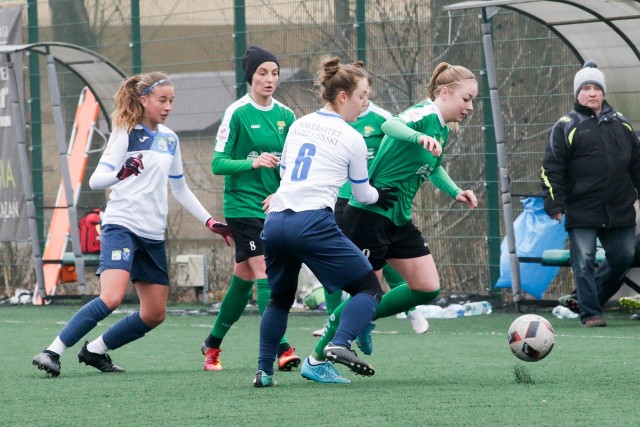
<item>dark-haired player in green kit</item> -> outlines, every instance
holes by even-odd
[[[370,166],[378,150],[384,134],[381,128],[383,123],[392,117],[390,113],[369,100],[367,107],[358,117],[356,121],[349,124],[362,135],[367,146],[368,156],[368,166]],[[350,182],[348,180],[340,190],[334,211],[337,225],[342,227],[343,213],[352,195]],[[414,307],[406,313],[414,331],[420,334],[428,332],[428,322]],[[383,268],[382,274],[387,284],[391,288],[406,284],[404,280],[390,264],[386,264]],[[342,301],[342,292],[329,293],[325,287],[324,291],[327,314],[329,317]],[[312,332],[314,336],[322,336],[325,327]],[[371,94],[373,83],[370,76],[368,80],[369,88],[368,93]],[[369,354],[369,348],[361,348],[365,354]],[[367,345],[359,341],[355,342],[360,346]],[[372,330],[376,327],[372,324],[368,327]]]
[[[264,312],[270,298],[261,234],[271,196],[280,185],[279,160],[289,128],[295,119],[294,112],[273,98],[279,79],[279,64],[277,58],[266,49],[256,46],[250,46],[242,60],[246,79],[251,91],[227,108],[217,134],[212,166],[213,174],[225,176],[223,210],[236,247],[235,262],[231,283],[222,301],[219,313],[211,332],[206,338],[202,346],[204,357],[204,370],[217,371],[223,369],[220,360],[220,348],[223,338],[235,322],[240,318],[252,296],[253,281],[257,283],[257,301],[260,314]],[[284,337],[278,350],[278,366],[280,370],[290,370],[300,364],[300,359]]]
[[[369,170],[370,180],[378,187],[398,187],[398,199],[388,211],[361,204],[352,199],[343,215],[343,232],[366,254],[379,278],[383,267],[388,261],[405,280],[406,284],[392,289],[383,296],[373,320],[403,312],[417,305],[428,304],[436,298],[440,291],[440,281],[436,266],[428,246],[421,233],[411,221],[413,199],[424,181],[428,180],[441,191],[472,209],[477,208],[477,199],[472,190],[462,190],[452,180],[442,166],[442,151],[449,135],[449,125],[456,126],[473,111],[472,101],[477,95],[478,87],[474,74],[465,67],[440,63],[435,69],[427,89],[427,100],[413,106],[383,124],[382,129],[386,135]],[[330,315],[328,327],[316,346],[314,353],[305,360],[302,370],[303,377],[319,382],[345,382],[322,373],[331,371],[322,360],[323,349],[333,338],[344,303]],[[357,339],[372,350],[370,329],[365,329],[365,333]]]

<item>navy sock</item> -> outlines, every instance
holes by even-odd
[[[72,347],[83,337],[96,326],[98,322],[106,318],[112,312],[100,298],[95,298],[76,312],[67,324],[62,330],[59,335],[61,341],[68,347]]]
[[[364,329],[371,321],[375,314],[379,302],[371,295],[366,293],[361,292],[352,297],[342,311],[338,328],[332,341],[333,345],[344,346],[350,348],[351,343]]]
[[[266,308],[262,316],[260,326],[259,354],[258,363],[258,369],[263,371],[268,375],[273,375],[273,365],[275,361],[280,342],[286,331],[288,320],[288,312],[269,304]]]
[[[143,337],[148,332],[152,329],[142,321],[139,312],[135,312],[121,319],[109,328],[103,335],[103,340],[106,346],[111,350],[116,349],[126,344]]]

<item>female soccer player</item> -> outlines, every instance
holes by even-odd
[[[368,99],[367,106],[360,114],[355,122],[349,124],[362,135],[366,143],[368,164],[370,166],[378,150],[384,135],[381,127],[392,115]],[[336,221],[339,227],[343,227],[343,213],[352,195],[350,182],[346,182],[338,193],[335,209]],[[428,329],[428,321],[413,308],[407,312],[407,317],[416,333],[426,333]],[[392,268],[390,264],[386,264],[383,269],[382,274],[389,287],[393,288],[405,284],[404,279]],[[326,308],[328,317],[340,305],[342,298],[342,292],[329,293],[325,288],[324,292]],[[371,77],[368,77],[368,98],[371,94],[373,83]],[[321,336],[324,332],[324,328],[312,332],[314,336]],[[355,342],[360,345],[360,341]]]
[[[60,357],[67,348],[75,344],[121,304],[130,279],[134,284],[140,300],[140,310],[123,318],[92,342],[86,342],[78,354],[79,361],[105,372],[124,372],[123,368],[114,364],[107,353],[144,336],[147,332],[164,322],[169,281],[164,236],[168,208],[167,195],[167,181],[171,184],[172,194],[193,216],[215,233],[220,234],[229,245],[229,229],[210,215],[187,186],[184,176],[178,136],[163,124],[171,112],[174,98],[174,88],[168,77],[159,71],[129,77],[115,93],[114,129],[98,165],[89,182],[93,190],[111,189],[111,194],[104,213],[101,240],[100,264],[97,273],[100,277],[100,296],[80,308],[47,349],[34,357],[33,364],[54,377],[60,374]]]
[[[225,336],[234,323],[239,320],[252,295],[253,281],[257,284],[258,311],[262,314],[270,298],[270,291],[265,270],[264,250],[261,235],[270,197],[279,187],[280,177],[277,168],[286,136],[295,117],[290,109],[273,98],[279,79],[279,61],[270,51],[257,46],[250,46],[242,60],[246,81],[250,86],[250,92],[228,107],[218,131],[212,165],[213,174],[225,175],[224,198],[224,214],[235,243],[235,262],[230,286],[223,299],[215,324],[203,343],[204,371],[218,371],[223,368],[220,360],[221,344]],[[278,369],[289,370],[300,365],[300,359],[295,353],[284,337],[278,349]]]
[[[365,375],[373,375],[374,370],[350,351],[350,343],[370,322],[382,293],[381,286],[370,264],[359,249],[344,236],[336,224],[332,210],[335,205],[337,192],[348,178],[351,182],[354,197],[362,203],[376,203],[384,209],[393,197],[393,189],[377,189],[369,185],[367,169],[367,150],[362,136],[346,123],[355,120],[367,103],[368,74],[361,66],[354,64],[341,64],[337,57],[322,61],[323,70],[315,77],[320,97],[325,103],[323,108],[296,121],[292,126],[287,137],[280,167],[282,179],[280,187],[272,199],[263,232],[263,237],[271,298],[261,320],[258,370],[253,382],[255,387],[273,387],[273,366],[279,341],[286,331],[289,311],[295,299],[299,271],[302,263],[306,264],[324,286],[332,291],[343,290],[353,296],[343,309],[344,314],[332,342],[323,351],[328,359],[347,365],[352,371]]]
[[[377,186],[398,188],[398,199],[388,211],[352,199],[344,214],[343,231],[360,249],[369,253],[369,260],[379,278],[383,266],[389,262],[408,283],[397,287],[382,297],[374,318],[382,318],[405,311],[417,305],[428,304],[436,298],[440,291],[440,281],[436,266],[426,241],[411,220],[412,202],[422,183],[427,179],[444,193],[473,209],[477,207],[477,199],[472,190],[462,190],[452,180],[442,166],[442,151],[446,144],[450,130],[448,124],[456,126],[473,111],[472,102],[477,95],[477,82],[472,72],[463,66],[447,64],[443,62],[436,67],[427,88],[427,100],[411,107],[381,126],[386,135],[381,144],[380,149],[370,168],[371,181]],[[304,362],[303,371],[307,371],[307,360],[312,365],[320,361],[325,347],[334,335],[335,323],[339,321],[344,303],[334,311],[326,332],[319,341],[313,354]],[[336,382],[332,376],[322,374],[329,371],[327,367],[318,365],[315,380],[321,382]],[[372,350],[370,328],[365,328],[365,334],[357,338],[370,354]]]

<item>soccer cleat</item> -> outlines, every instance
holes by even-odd
[[[326,361],[316,365],[311,365],[307,357],[302,364],[301,372],[301,376],[306,379],[321,383],[342,383],[344,384],[352,382],[350,380],[340,375],[331,362]]]
[[[428,332],[429,328],[429,323],[425,317],[421,315],[417,309],[407,312],[407,316],[415,333],[419,334],[423,334]]]
[[[43,370],[48,374],[54,377],[59,376],[61,369],[61,365],[59,360],[60,356],[56,353],[49,350],[45,350],[37,355],[33,358],[32,364],[38,367],[38,369]]]
[[[337,346],[330,342],[323,351],[323,355],[327,360],[342,364],[348,367],[353,372],[359,375],[368,376],[374,375],[375,371],[369,364],[358,358],[355,352],[347,347]]]
[[[268,375],[263,371],[261,370],[257,372],[253,382],[254,387],[258,388],[265,387],[271,387],[276,386],[277,382],[274,381],[272,375]]]
[[[633,310],[640,309],[640,295],[636,296],[628,297],[623,297],[619,299],[619,304],[623,307],[629,310]]]
[[[205,371],[219,371],[223,369],[220,360],[220,356],[221,348],[211,348],[207,347],[203,344],[201,348],[201,351],[204,356],[204,363],[203,367]]]
[[[278,359],[278,370],[283,371],[290,371],[294,368],[300,365],[301,361],[300,357],[294,354],[295,350],[295,347],[292,347],[286,351]]]
[[[326,324],[320,329],[314,330],[311,334],[315,337],[320,337],[324,334],[328,327],[328,323],[324,323]]]
[[[108,354],[103,354],[93,353],[87,350],[88,341],[84,345],[78,354],[79,363],[84,363],[87,365],[92,366],[99,370],[103,372],[126,372],[123,368],[117,365],[113,364],[112,360]]]
[[[357,338],[356,336],[355,342],[362,352],[366,355],[371,355],[373,352],[373,347],[372,332],[376,327],[375,323],[371,323],[365,327],[365,328]]]
[[[579,303],[577,299],[572,297],[567,297],[564,301],[563,305],[574,313],[580,314],[580,308]]]

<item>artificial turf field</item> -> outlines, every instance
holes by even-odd
[[[277,387],[257,390],[251,384],[256,365],[259,317],[247,314],[227,334],[221,355],[224,371],[203,372],[200,346],[216,317],[209,315],[189,316],[169,314],[163,324],[144,338],[110,353],[115,363],[127,369],[124,374],[105,374],[77,362],[80,342],[61,357],[62,374],[52,379],[31,364],[32,357],[47,345],[79,306],[53,305],[45,307],[22,306],[0,306],[0,426],[64,426],[68,425],[109,426],[336,426],[405,426],[637,426],[640,422],[638,399],[640,392],[640,322],[629,320],[629,313],[618,311],[605,313],[609,328],[581,328],[577,319],[557,319],[549,312],[537,311],[551,322],[556,331],[556,344],[549,357],[537,363],[520,362],[511,353],[506,342],[506,331],[517,313],[501,311],[486,315],[455,319],[432,319],[430,333],[416,336],[407,320],[392,318],[377,320],[373,355],[367,358],[377,371],[373,377],[357,377],[338,364],[339,372],[353,381],[350,385],[319,384],[301,378],[298,371],[276,373]],[[287,336],[301,357],[308,356],[317,340],[310,333],[323,325],[324,317],[291,314]],[[114,313],[86,337],[92,339],[125,314]],[[515,369],[519,371],[521,381],[516,381]]]

